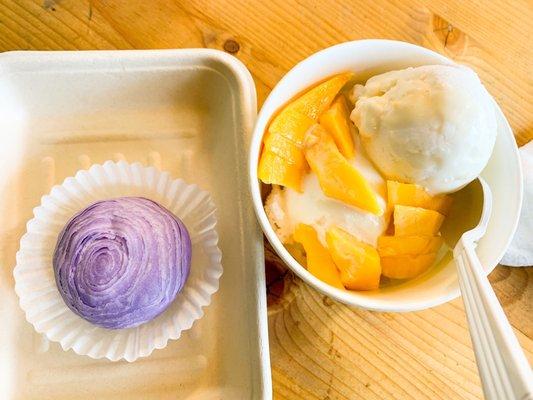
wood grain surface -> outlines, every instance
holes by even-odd
[[[255,79],[260,105],[285,72],[296,63],[319,49],[344,41],[365,38],[385,38],[402,40],[428,47],[475,69],[506,115],[521,146],[533,138],[533,92],[532,71],[533,3],[529,0],[442,0],[290,1],[155,0],[151,1],[129,0],[0,0],[0,51],[19,50],[131,49],[205,47],[221,49],[233,54],[246,64]],[[322,296],[289,273],[267,245],[266,252],[269,305],[269,326],[274,398],[282,399],[480,399],[482,394],[461,300],[421,312],[402,314],[377,313],[351,309]],[[499,266],[489,277],[529,359],[533,362],[533,268],[516,269]]]

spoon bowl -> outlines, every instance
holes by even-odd
[[[484,220],[482,237],[486,230],[492,206],[492,195],[485,181],[480,177],[470,183],[460,190],[452,194],[453,201],[453,205],[441,228],[441,234],[446,244],[452,249],[455,247],[464,233],[478,226],[482,217],[483,212],[487,213]],[[487,187],[486,195],[484,196],[483,184]],[[491,209],[484,210],[484,206]],[[487,196],[491,197],[489,202]]]

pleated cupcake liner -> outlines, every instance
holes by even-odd
[[[212,295],[218,290],[222,269],[216,226],[215,206],[209,194],[193,184],[189,184],[180,179],[172,179],[168,172],[162,172],[153,167],[146,167],[139,163],[116,162],[108,161],[101,165],[95,165],[68,178],[60,185],[54,186],[49,194],[42,197],[40,205],[33,210],[34,218],[27,223],[27,231],[21,239],[14,272],[16,292],[27,319],[38,333],[44,334],[50,341],[58,342],[65,351],[71,349],[78,354],[98,359],[106,358],[112,361],[125,360],[130,362],[149,355],[156,349],[164,348],[170,340],[177,340],[184,331],[191,328],[194,322],[203,316],[203,308],[210,304]],[[128,196],[145,197],[160,204],[182,220],[190,234],[192,245],[192,257],[190,275],[183,288],[169,307],[153,320],[134,328],[112,330],[93,325],[70,310],[64,302],[58,290],[54,275],[52,259],[59,233],[66,224],[75,214],[96,201]]]

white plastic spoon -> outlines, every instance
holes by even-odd
[[[492,195],[489,187],[483,179],[479,178],[460,191],[456,200],[463,207],[470,207],[471,212],[451,218],[448,226],[443,226],[443,236],[448,244],[455,248],[453,252],[458,272],[459,281],[474,350],[485,397],[489,400],[533,400],[533,376],[531,368],[492,288],[475,251],[477,241],[485,234],[492,208]],[[472,214],[475,218],[477,210],[480,217],[472,224]],[[457,232],[463,232],[458,240]],[[477,226],[469,230],[476,222]]]

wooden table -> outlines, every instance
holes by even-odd
[[[533,54],[530,45],[533,34],[533,5],[530,0],[479,0],[475,1],[445,0],[287,1],[157,0],[151,1],[129,0],[0,0],[0,51],[23,49],[55,50],[64,49],[129,49],[203,47],[222,49],[236,56],[245,63],[254,76],[260,105],[282,75],[297,62],[321,48],[343,41],[365,38],[385,38],[403,40],[431,48],[475,69],[503,109],[512,126],[519,144],[524,144],[533,138],[533,95],[531,74]],[[267,246],[267,273],[269,300],[269,325],[274,397],[280,399],[479,399],[482,395],[461,300],[425,311],[406,314],[377,313],[350,309],[321,295],[287,272]],[[513,269],[499,266],[489,278],[528,356],[533,362],[533,268]]]

